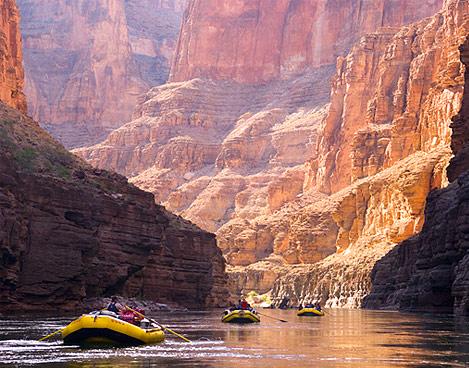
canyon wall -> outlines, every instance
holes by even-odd
[[[245,38],[252,44],[265,45],[257,51],[266,53],[266,58],[278,49],[271,50],[270,43],[282,44],[286,51],[306,47],[308,37],[318,44],[330,44],[344,53],[354,40],[367,31],[383,24],[400,24],[432,13],[442,2],[429,2],[427,7],[411,13],[415,6],[410,2],[402,4],[402,8],[391,9],[391,5],[385,2],[375,9],[370,4],[359,6],[345,1],[339,4],[327,3],[293,2],[289,4],[260,2],[257,6],[249,3],[240,6],[237,2],[205,3],[191,1],[186,11],[171,79],[180,81],[155,88],[140,99],[135,110],[133,121],[110,134],[106,141],[96,146],[75,151],[94,165],[103,168],[113,168],[132,179],[135,184],[154,193],[157,199],[171,210],[195,222],[209,231],[218,231],[224,225],[237,228],[235,238],[247,224],[257,222],[259,217],[270,217],[302,193],[305,176],[304,163],[310,158],[316,144],[317,132],[326,112],[330,96],[330,80],[335,72],[334,59],[326,50],[317,49],[330,58],[321,62],[304,64],[289,74],[272,74],[270,83],[256,84],[266,78],[243,78],[251,73],[261,76],[263,72],[252,68],[248,58],[237,63],[241,74],[225,74],[225,65],[213,63],[211,57],[216,54],[216,60],[235,59],[246,51],[242,47]],[[220,240],[220,247],[234,256],[226,255],[233,264],[245,265],[262,259],[272,253],[275,234],[256,238],[256,230],[250,234],[244,233],[237,240]],[[342,9],[349,9],[353,19],[346,19],[353,24],[336,31],[330,43],[311,36],[314,29],[319,29],[321,23],[298,19],[299,15],[313,14],[319,19],[334,19],[334,14],[345,18],[347,13]],[[259,22],[264,28],[270,19],[276,26],[279,18],[289,19],[289,25],[283,34],[273,26],[274,32],[262,32],[250,15],[257,13],[250,8],[258,6],[267,18]],[[336,250],[332,241],[317,256],[297,257],[296,252],[287,257],[291,263],[315,260]],[[199,62],[212,68],[210,73],[194,74],[183,72],[175,65],[198,65]],[[225,33],[216,27],[233,27],[227,34],[233,35],[243,26],[242,37],[219,39],[215,37]],[[261,63],[266,73],[272,68],[267,60],[251,56]],[[287,251],[288,237],[284,237],[275,247]],[[190,61],[184,45],[196,40],[202,43],[190,46]],[[213,31],[214,38],[198,32],[198,28]],[[281,58],[291,58],[295,51],[290,51]],[[233,51],[232,57],[226,56],[227,50]],[[298,39],[302,40],[300,45],[294,44]],[[299,27],[293,32],[293,23]],[[201,60],[203,54],[209,59]],[[305,240],[303,235],[297,241]]]
[[[125,2],[125,10],[130,44],[133,56],[137,64],[142,79],[145,83],[147,87],[145,93],[152,87],[166,83],[167,82],[180,28],[182,14],[188,1],[186,0],[131,0]],[[127,121],[130,121],[131,115],[126,115]]]
[[[368,40],[383,37],[378,33],[365,37],[339,66],[339,73],[335,76],[330,113],[324,124],[325,134],[321,135],[332,149],[322,157],[320,139],[318,158],[309,162],[311,168],[309,185],[324,188],[326,192],[346,187],[335,194],[345,193],[339,211],[334,216],[340,226],[337,239],[338,253],[312,266],[304,266],[301,272],[288,271],[275,281],[274,294],[279,301],[285,294],[298,302],[311,299],[333,306],[339,305],[360,306],[362,298],[371,291],[370,273],[373,264],[397,243],[422,230],[422,235],[415,235],[404,242],[376,265],[373,280],[375,291],[366,301],[365,306],[395,308],[398,301],[407,307],[421,300],[420,311],[447,311],[454,306],[448,302],[456,264],[464,255],[464,246],[455,246],[450,239],[462,239],[457,234],[464,231],[464,226],[454,229],[456,234],[448,239],[445,234],[452,233],[443,222],[443,218],[451,217],[456,225],[464,222],[464,213],[453,209],[462,198],[455,195],[454,183],[442,191],[433,191],[447,185],[446,167],[451,157],[451,146],[458,146],[461,153],[465,152],[466,136],[462,133],[466,127],[464,98],[465,74],[464,57],[466,50],[468,1],[446,1],[443,11],[430,18],[400,29],[384,48],[373,48]],[[370,73],[358,72],[362,65],[374,65],[370,61],[373,55],[381,55],[375,64],[374,88],[367,101],[350,98],[364,93],[355,89]],[[365,120],[354,134],[348,134],[353,121],[346,127],[348,116],[358,102],[363,107],[361,111]],[[389,184],[373,193],[384,177]],[[458,284],[460,296],[464,300],[463,282]],[[423,211],[427,195],[431,192],[425,215]],[[459,171],[467,169],[467,162],[463,168],[460,160],[452,159],[460,165]],[[453,128],[458,139],[453,142],[451,134]],[[346,166],[337,162],[347,162],[346,155],[350,157]],[[371,177],[364,174],[381,171]],[[435,298],[434,309],[430,301],[431,297]],[[422,229],[425,217],[430,218]],[[342,143],[351,142],[348,149]],[[320,173],[324,176],[315,182]]]
[[[26,100],[23,93],[24,79],[24,74],[22,64],[22,56],[21,37],[19,27],[20,17],[17,6],[14,0],[1,1],[0,8],[0,100],[8,104],[25,113],[27,112]]]
[[[375,0],[299,0],[223,1],[191,0],[184,15],[176,52],[171,72],[170,81],[182,81],[200,77],[234,80],[241,83],[261,83],[278,79],[290,78],[304,72],[305,70],[335,63],[337,57],[345,55],[361,36],[383,26],[399,26],[411,23],[424,17],[432,15],[441,9],[442,0],[411,1]]]
[[[429,193],[425,212],[426,220],[421,232],[399,244],[376,264],[371,275],[373,284],[370,295],[365,298],[363,306],[367,308],[396,309],[407,311],[415,311],[445,313],[453,313],[461,315],[469,315],[469,284],[467,272],[468,258],[467,254],[469,229],[467,225],[468,209],[469,162],[467,158],[469,135],[469,93],[466,88],[463,95],[462,104],[458,114],[453,118],[451,144],[454,155],[447,170],[449,178],[452,182],[447,188]],[[461,87],[457,84],[464,82],[465,87],[469,81],[469,18],[469,2],[458,1],[447,5],[453,11],[453,15],[447,19],[448,26],[452,31],[450,54],[449,60],[453,71],[459,71],[459,83],[446,83],[445,88],[452,90]]]
[[[136,297],[152,302],[165,303],[193,308],[224,306],[228,300],[223,258],[213,235],[174,215],[154,203],[153,195],[128,184],[127,179],[117,174],[92,168],[66,151],[38,126],[34,121],[1,103],[0,108],[0,242],[0,259],[2,266],[0,273],[0,311],[80,311],[86,308],[86,299],[117,294],[126,297]]]
[[[224,223],[233,219],[253,219],[258,216],[271,214],[296,197],[302,190],[304,178],[304,164],[315,144],[316,132],[325,113],[329,95],[328,81],[334,70],[330,65],[288,81],[279,81],[263,86],[244,85],[231,81],[220,81],[201,79],[172,83],[152,89],[135,109],[134,121],[112,132],[106,141],[93,147],[74,150],[95,166],[103,168],[110,167],[127,176],[138,186],[155,194],[155,198],[169,209],[196,223],[211,232],[217,231]],[[266,248],[258,252],[261,258],[265,256]]]
[[[130,121],[137,97],[155,85],[164,83],[167,79],[180,23],[180,12],[186,0],[157,2],[147,1],[102,0],[91,2],[47,1],[18,0],[22,17],[21,26],[22,31],[26,80],[25,90],[31,116],[56,138],[68,148],[94,144],[103,140],[112,130]]]
[[[399,242],[421,230],[424,218],[425,197],[433,189],[447,185],[445,169],[450,159],[450,120],[459,111],[462,92],[460,70],[449,64],[447,54],[440,50],[446,12],[403,27],[394,27],[434,14],[442,2],[434,2],[414,13],[415,3],[404,2],[398,7],[383,1],[377,8],[366,2],[350,6],[354,15],[344,29],[331,28],[326,38],[312,37],[325,19],[339,19],[349,3],[315,2],[242,3],[228,2],[208,8],[206,3],[191,1],[185,13],[170,83],[154,88],[138,101],[133,121],[111,133],[104,143],[75,151],[98,168],[112,168],[129,177],[138,186],[154,193],[157,200],[171,210],[216,234],[238,293],[273,291],[274,300],[289,296],[294,302],[313,298],[327,305],[358,307],[371,287],[369,275],[374,263]],[[309,50],[301,60],[289,69],[281,60],[291,60],[297,49]],[[344,55],[359,38],[352,51],[333,66],[334,56]],[[268,20],[277,25],[272,33],[263,30]],[[322,20],[300,20],[299,15],[312,14]],[[449,81],[459,86],[453,90],[438,87]],[[234,29],[242,36],[233,40]],[[281,25],[284,20],[293,27]],[[376,31],[360,38],[367,31]]]

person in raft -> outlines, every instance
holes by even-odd
[[[121,311],[124,311],[125,309],[122,305],[117,302],[117,298],[116,296],[112,296],[111,301],[112,302],[108,305],[107,310],[111,311],[119,315],[120,310]]]

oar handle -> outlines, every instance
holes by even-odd
[[[157,323],[158,325],[167,331],[175,335],[188,342],[192,342],[190,340],[180,335],[166,327],[161,325]]]
[[[284,322],[288,322],[288,321],[274,317],[260,313],[261,312],[256,312],[260,315],[265,317],[272,318],[279,321]]]
[[[188,342],[192,342],[190,340],[178,334],[166,327],[160,324],[156,321],[152,319],[149,318],[150,321],[156,324],[167,331],[175,335]],[[145,316],[137,311],[125,305],[125,309],[126,308],[136,314],[143,318],[145,318]]]
[[[49,335],[46,336],[38,340],[38,341],[42,341],[62,331],[66,328],[65,327],[63,328],[58,330]]]

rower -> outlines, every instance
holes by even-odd
[[[111,311],[119,315],[119,312],[125,310],[125,309],[119,302],[118,304],[117,297],[112,295],[111,302],[107,307],[107,310]]]

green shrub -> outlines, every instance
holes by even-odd
[[[13,153],[15,163],[19,171],[28,172],[34,172],[37,153],[33,148],[25,148],[27,149],[20,150]]]

